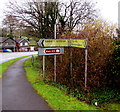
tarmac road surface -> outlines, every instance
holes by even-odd
[[[3,74],[2,87],[2,110],[45,110],[52,111],[51,109],[45,101],[45,100],[38,95],[36,93],[31,86],[31,85],[27,80],[25,76],[25,72],[23,68],[23,62],[29,57],[22,59],[16,62],[8,68],[8,70]]]
[[[12,59],[24,56],[37,54],[37,51],[33,52],[13,52],[7,53],[3,52],[5,53],[0,53],[0,64]]]

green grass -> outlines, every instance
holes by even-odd
[[[98,109],[94,106],[89,105],[82,101],[80,101],[77,99],[69,95],[68,95],[64,92],[56,87],[55,87],[51,85],[49,85],[43,82],[42,78],[40,74],[43,74],[41,73],[40,73],[37,67],[37,63],[35,62],[34,66],[31,66],[30,61],[30,59],[28,59],[25,63],[24,68],[25,66],[26,74],[27,78],[32,85],[33,87],[37,92],[37,93],[45,99],[50,107],[54,110],[96,110]],[[38,67],[41,68],[41,65]]]
[[[0,64],[0,78],[2,78],[2,74],[6,71],[8,67],[18,60],[29,56],[24,56],[22,57],[16,58],[8,61],[4,63]]]
[[[103,88],[103,90],[101,90],[97,91],[92,94],[91,95],[95,98],[94,100],[98,102],[98,107],[94,106],[95,101],[94,103],[93,101],[93,105],[89,105],[87,104],[83,101],[81,101],[72,96],[72,94],[68,94],[66,86],[52,82],[50,84],[48,79],[44,79],[45,82],[43,82],[42,73],[40,70],[42,68],[42,64],[43,63],[37,61],[40,61],[35,59],[34,67],[33,65],[32,67],[30,63],[30,59],[25,62],[25,68],[27,77],[29,81],[30,82],[31,82],[33,87],[37,92],[37,93],[45,99],[48,103],[50,107],[55,110],[118,110],[119,112],[120,108],[120,104],[116,103],[114,103],[114,99],[113,98],[111,102],[111,98],[110,96],[112,93],[112,97],[113,95],[115,91],[116,90],[112,90],[112,91],[108,89],[107,90]],[[105,100],[101,106],[100,101],[102,101],[102,99]],[[81,93],[80,92],[81,99],[83,94]],[[106,100],[109,100],[110,98],[110,102],[106,102]],[[106,98],[107,99],[103,99],[104,95]],[[117,97],[113,96],[118,99],[119,97],[115,96]],[[117,91],[116,94],[117,96]],[[54,84],[51,84],[52,83]],[[97,98],[99,99],[96,99]]]
[[[111,110],[118,110],[120,112],[120,104],[107,104],[108,109]]]
[[[30,39],[30,41],[29,45],[32,46],[36,46],[36,41],[32,39]]]

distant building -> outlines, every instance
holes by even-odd
[[[11,49],[13,51],[20,51],[18,52],[23,51],[29,51],[30,50],[29,41],[26,39],[20,38],[16,38],[4,37],[0,37],[0,49],[2,50],[7,49]]]

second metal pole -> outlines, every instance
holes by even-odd
[[[88,53],[88,49],[86,47],[85,52],[85,90],[87,86],[87,59]]]
[[[43,78],[45,78],[45,56],[43,56]]]
[[[57,79],[56,74],[56,55],[54,55],[54,81],[56,82]],[[56,9],[55,10],[55,18],[54,31],[54,38],[55,40],[57,36],[55,35],[57,35],[56,32],[56,19],[57,21]],[[56,5],[57,5],[57,4],[56,3]]]
[[[56,74],[56,55],[54,55],[54,80],[56,83],[56,77],[57,79]]]
[[[71,60],[70,65],[70,70],[71,80],[71,84],[73,87],[73,68],[72,57],[72,53],[73,55],[72,50],[72,46],[70,49],[70,62]]]

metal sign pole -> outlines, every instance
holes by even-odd
[[[72,47],[70,47],[70,62],[71,60],[70,65],[70,69],[71,81],[72,86],[73,84],[73,75],[72,66],[73,68],[72,59]]]
[[[56,55],[54,55],[54,80],[56,83]],[[54,38],[56,39],[56,34],[55,34]],[[54,31],[56,32],[56,30]]]
[[[72,61],[72,53],[73,55],[72,51],[72,47],[71,46],[72,46],[72,42],[70,38],[70,61],[71,61],[70,64],[70,69],[71,81],[72,86],[73,84],[73,79],[72,66],[73,66]]]
[[[56,83],[56,55],[54,55],[54,80]]]
[[[87,86],[87,62],[88,52],[88,48],[86,48],[85,51],[85,90]]]
[[[56,83],[56,55],[54,55],[54,80]],[[56,13],[56,9],[55,12],[55,19],[54,32],[54,38],[55,40],[57,36],[56,35],[56,19],[57,21],[56,17],[57,19]]]
[[[45,78],[45,56],[43,56],[43,78]]]

